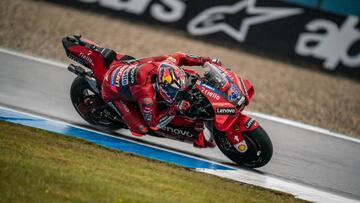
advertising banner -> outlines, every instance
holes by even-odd
[[[299,64],[312,67],[316,66],[331,71],[345,73],[349,76],[359,78],[360,74],[360,26],[359,17],[350,15],[339,15],[293,4],[282,1],[266,0],[199,0],[195,1],[183,0],[80,0],[73,1],[58,0],[51,1],[89,9],[95,11],[111,13],[118,16],[150,23],[154,23],[183,30],[195,37],[211,41],[230,44],[264,54],[286,59]]]

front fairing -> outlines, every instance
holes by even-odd
[[[244,81],[234,73],[221,67],[221,66],[209,63],[205,63],[204,68],[207,72],[204,77],[197,81],[196,86],[199,91],[208,99],[211,104],[215,114],[214,119],[214,125],[218,130],[223,131],[227,131],[234,123],[241,114],[241,112],[248,103],[253,93],[253,90],[251,85],[248,81]],[[250,90],[251,95],[250,95],[248,90]]]
[[[226,136],[233,145],[237,145],[238,144],[244,140],[243,133],[243,132],[248,131],[252,131],[259,127],[259,123],[254,119],[246,115],[242,114],[241,113],[229,128],[226,132]]]

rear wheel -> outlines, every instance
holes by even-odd
[[[81,117],[85,120],[90,124],[98,126],[103,127],[110,130],[116,130],[125,126],[120,122],[120,119],[112,109],[107,106],[99,94],[98,94],[93,90],[85,79],[81,77],[77,77],[73,82],[70,90],[71,100],[74,107]]]
[[[214,138],[217,145],[222,152],[230,159],[239,165],[252,168],[256,168],[261,167],[267,164],[270,160],[272,156],[273,152],[272,142],[267,134],[263,128],[260,126],[252,131],[246,131],[242,133],[248,147],[247,152],[241,153],[235,149],[235,148],[230,142],[225,135],[225,132],[221,132],[215,129],[214,130]]]

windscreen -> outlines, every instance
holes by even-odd
[[[220,69],[219,69],[214,65],[208,62],[207,61],[204,65],[204,68],[207,73],[211,79],[212,80],[216,83],[217,88],[221,87],[228,81],[222,73]]]

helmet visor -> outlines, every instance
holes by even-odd
[[[171,100],[175,101],[177,96],[179,92],[179,88],[169,84],[167,84],[162,87],[164,93],[170,98],[171,98]]]

